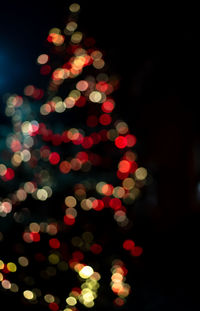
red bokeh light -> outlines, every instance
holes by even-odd
[[[92,147],[93,143],[93,141],[91,137],[84,137],[82,144],[82,145],[84,149],[88,149]]]
[[[96,254],[100,254],[102,251],[102,246],[99,244],[95,243],[91,245],[90,249],[92,253]]]
[[[121,208],[122,204],[120,199],[116,198],[112,198],[109,203],[110,207],[115,210],[119,210]]]
[[[58,249],[60,246],[60,241],[58,239],[54,238],[53,238],[49,240],[49,244],[51,248],[56,249]]]
[[[49,304],[49,309],[53,311],[58,311],[59,309],[59,307],[57,303],[54,302]]]
[[[137,257],[141,256],[143,252],[143,248],[139,246],[135,246],[131,251],[131,255],[135,257]]]
[[[65,214],[64,219],[65,224],[69,225],[73,225],[75,222],[75,217],[71,215],[66,215]]]
[[[92,206],[94,210],[99,211],[103,209],[104,207],[104,202],[102,200],[96,199],[95,201],[94,199]]]
[[[99,118],[99,120],[100,124],[105,125],[105,126],[110,124],[112,120],[111,116],[107,114],[102,114]]]
[[[137,140],[135,136],[131,134],[129,134],[125,136],[127,140],[127,147],[132,147],[136,144]]]
[[[121,173],[127,173],[129,172],[131,168],[131,164],[130,162],[126,160],[123,160],[119,162],[118,168]]]
[[[126,147],[127,145],[127,141],[126,137],[122,136],[118,136],[115,140],[115,144],[117,148],[122,149]]]
[[[112,112],[114,108],[114,103],[110,100],[108,100],[104,102],[101,107],[102,111],[106,113],[111,113]]]
[[[55,165],[59,163],[60,159],[60,155],[56,152],[52,152],[49,157],[49,162],[53,165]]]
[[[43,65],[40,69],[40,73],[43,75],[48,75],[51,71],[51,66],[49,65]]]
[[[72,253],[72,257],[73,259],[78,261],[79,262],[83,260],[84,259],[84,255],[83,252],[79,251],[76,251]]]
[[[40,240],[40,234],[37,232],[31,232],[30,235],[30,239],[34,242],[39,242]]]
[[[6,179],[8,181],[13,179],[15,175],[14,170],[11,168],[7,168],[5,175],[3,176],[5,181]]]
[[[125,240],[123,243],[123,248],[126,250],[131,250],[132,251],[133,250],[135,246],[135,242],[133,240],[127,239],[129,240]]]

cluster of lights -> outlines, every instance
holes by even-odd
[[[117,259],[113,261],[111,270],[112,274],[111,279],[111,283],[110,283],[113,293],[117,295],[118,297],[114,300],[114,304],[118,306],[123,306],[126,301],[126,299],[130,293],[131,289],[130,285],[124,281],[126,281],[126,276],[128,272],[124,264],[121,260]]]
[[[92,232],[86,231],[79,236],[75,235],[71,239],[71,246],[73,250],[70,258],[66,258],[66,241],[62,236],[76,224],[80,214],[89,211],[100,212],[108,207],[112,210],[114,219],[120,227],[127,229],[129,225],[128,212],[128,205],[133,204],[135,200],[140,194],[140,190],[145,184],[147,176],[147,169],[138,166],[136,153],[132,149],[137,141],[135,136],[131,134],[127,123],[112,116],[116,105],[115,101],[110,94],[116,89],[118,82],[116,77],[110,77],[104,72],[105,64],[102,51],[94,47],[95,42],[93,38],[86,38],[78,28],[77,15],[80,10],[80,4],[74,3],[69,6],[70,17],[63,30],[55,27],[49,31],[47,41],[54,53],[60,56],[66,54],[65,62],[54,68],[53,56],[43,53],[37,57],[41,75],[48,75],[50,81],[46,93],[41,89],[33,85],[29,85],[24,88],[24,97],[14,94],[7,97],[5,115],[11,118],[12,126],[12,132],[6,136],[6,144],[8,151],[4,160],[0,165],[0,177],[2,182],[12,186],[16,178],[24,179],[19,185],[17,189],[11,190],[5,199],[0,198],[0,216],[5,217],[11,213],[14,221],[23,227],[20,243],[23,243],[24,249],[47,244],[48,252],[38,252],[28,258],[24,250],[18,257],[17,263],[11,262],[5,263],[0,259],[0,281],[3,289],[21,293],[26,301],[35,304],[41,300],[47,303],[50,310],[55,311],[59,310],[63,304],[63,298],[34,287],[34,276],[24,277],[24,283],[21,287],[9,280],[9,274],[18,274],[19,269],[32,269],[32,265],[41,266],[40,277],[48,281],[60,273],[66,272],[69,268],[78,273],[78,279],[81,285],[73,288],[64,302],[66,306],[64,311],[76,311],[78,302],[88,308],[92,308],[95,304],[98,293],[100,274],[90,266],[81,262],[87,254],[98,255],[103,252],[103,241],[98,244]],[[31,198],[38,201],[38,205],[48,205],[48,200],[60,189],[66,193],[63,199],[62,216],[58,219],[50,218],[40,221],[33,220],[29,208],[21,208],[20,204]],[[130,285],[126,283],[127,270],[124,263],[120,260],[115,260],[112,264],[111,290],[118,296],[114,301],[115,306],[123,306],[130,292]],[[131,240],[125,240],[122,247],[133,256],[138,258],[142,253],[142,248],[138,246]],[[75,78],[73,88],[62,97],[56,94],[62,84],[70,80],[70,85]],[[80,120],[76,121],[73,114],[83,113],[85,117]],[[83,76],[86,67],[92,71],[84,79]],[[73,124],[66,127],[66,120],[70,120],[71,115]],[[60,122],[55,121],[58,117],[62,118]],[[48,99],[44,103],[45,93]],[[110,151],[115,154],[113,160]],[[90,178],[90,172],[96,177]]]
[[[99,285],[98,281],[99,281],[101,277],[99,273],[94,271],[92,267],[90,266],[79,263],[74,264],[74,270],[78,273],[80,277],[80,278],[85,281],[82,283],[80,288],[76,288],[71,291],[70,295],[66,298],[67,306],[65,310],[67,310],[67,308],[72,307],[76,305],[78,301],[82,304],[88,308],[92,308],[95,304],[94,301],[97,297],[97,292],[100,285]]]

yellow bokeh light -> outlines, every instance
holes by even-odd
[[[91,308],[94,306],[94,301],[88,301],[90,302],[84,301],[83,303],[86,307]]]
[[[77,301],[75,297],[70,296],[70,297],[67,298],[66,301],[68,305],[73,306],[77,304]]]
[[[25,290],[23,293],[24,297],[29,300],[31,300],[35,297],[34,296],[33,292],[29,290]]]
[[[81,202],[81,207],[82,209],[87,211],[93,208],[91,207],[93,206],[92,203],[92,201],[88,199],[83,199]]]
[[[72,21],[70,21],[66,26],[66,30],[70,32],[72,32],[76,30],[77,26],[78,26],[76,22]]]
[[[90,277],[94,272],[93,268],[89,266],[85,266],[80,270],[79,274],[81,278],[86,279]]]
[[[117,198],[123,198],[125,194],[125,191],[123,187],[118,186],[114,188],[113,191],[113,196]]]
[[[48,256],[48,259],[51,264],[58,264],[60,260],[59,256],[56,254],[52,254]]]
[[[17,267],[13,262],[9,262],[8,264],[7,262],[7,267],[10,272],[16,272],[17,268]]]
[[[40,189],[38,190],[37,191],[37,198],[42,201],[44,201],[48,198],[48,194],[46,190],[44,189]]]
[[[80,32],[74,32],[71,37],[71,39],[72,43],[76,44],[80,43],[83,37],[83,34]]]
[[[53,303],[55,300],[54,296],[50,294],[46,294],[44,297],[44,300],[48,303]]]
[[[23,256],[22,256],[18,258],[18,262],[21,266],[25,267],[28,266],[29,262],[27,258]]]
[[[75,197],[71,196],[67,196],[65,199],[65,205],[72,208],[76,206],[77,202]]]
[[[40,230],[40,225],[38,223],[32,222],[34,223],[30,223],[29,228],[31,232],[39,232]]]
[[[69,10],[73,13],[77,13],[80,9],[80,5],[77,3],[73,3],[69,6]]]
[[[140,167],[135,171],[135,175],[136,179],[141,181],[145,179],[147,176],[147,171],[144,167]]]
[[[95,60],[97,60],[101,59],[103,55],[101,51],[97,50],[96,50],[91,53],[91,57]]]
[[[135,184],[135,181],[131,178],[125,178],[123,181],[122,186],[123,184],[123,186],[126,190],[130,190],[134,188]]]
[[[1,270],[4,269],[4,263],[1,259],[0,261],[0,268]]]
[[[66,97],[64,101],[65,107],[69,109],[74,107],[76,102],[74,98],[72,96],[68,96],[67,99]]]
[[[105,63],[103,59],[95,59],[93,63],[93,66],[97,69],[102,69],[104,67]]]
[[[49,31],[49,34],[53,33],[54,34],[60,34],[61,32],[61,30],[59,28],[55,27],[53,29],[52,27]]]
[[[126,134],[128,131],[128,126],[126,122],[121,121],[116,124],[116,128],[119,134]]]
[[[22,160],[21,153],[19,152],[15,152],[11,160],[12,164],[15,166],[19,166],[21,164]]]
[[[65,102],[61,101],[58,101],[55,105],[55,111],[58,113],[62,113],[66,110],[66,106]]]
[[[13,293],[17,293],[19,290],[19,286],[17,284],[13,283],[11,285],[10,291],[15,292]]]
[[[4,164],[0,164],[0,175],[3,176],[4,176],[7,170],[6,166]]]
[[[102,99],[102,94],[100,92],[96,91],[92,91],[89,96],[90,101],[95,102],[93,103],[97,103],[101,101]]]

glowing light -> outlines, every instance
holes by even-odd
[[[38,64],[42,64],[42,65],[47,63],[49,59],[49,56],[46,54],[40,54],[42,55],[38,56],[37,60]]]
[[[27,267],[29,263],[28,259],[26,257],[22,256],[18,258],[18,263],[23,267]]]
[[[49,244],[51,248],[58,249],[60,247],[60,243],[58,239],[54,238],[53,238],[49,240]]]
[[[75,106],[76,101],[75,100],[72,96],[67,97],[64,101],[65,105],[65,107],[69,109]]]
[[[137,180],[141,180],[141,181],[145,179],[147,176],[147,170],[145,168],[141,167],[140,166],[137,170],[136,168],[135,175],[135,176]]]
[[[122,149],[126,147],[127,145],[127,139],[126,138],[122,136],[118,136],[115,140],[115,144],[117,148]]]
[[[83,37],[83,34],[80,32],[74,32],[71,37],[71,39],[72,43],[76,44],[80,43]]]
[[[77,203],[76,198],[72,196],[67,196],[65,199],[65,205],[69,207],[75,207]]]
[[[97,91],[94,91],[90,93],[89,97],[90,101],[95,102],[93,103],[97,103],[100,102],[102,98],[102,94],[101,93]]]
[[[60,171],[64,174],[66,174],[70,172],[71,168],[71,164],[67,161],[62,161],[59,166]]]
[[[118,168],[121,173],[126,173],[130,171],[131,166],[130,162],[127,161],[127,160],[123,160],[119,162],[118,167]]]
[[[106,125],[105,126],[110,124],[112,120],[111,116],[107,114],[103,114],[99,117],[99,121],[102,125]]]
[[[102,246],[101,245],[94,243],[96,244],[92,244],[90,248],[91,251],[95,254],[100,254],[102,251]]]
[[[51,303],[55,301],[55,300],[54,296],[50,294],[46,294],[44,297],[44,299],[47,303]]]
[[[137,257],[141,256],[143,252],[143,248],[139,246],[135,246],[131,251],[131,255],[135,257]]]
[[[6,174],[7,169],[5,165],[4,164],[0,164],[0,175],[3,176]]]
[[[40,225],[38,223],[32,222],[34,223],[30,223],[29,228],[31,232],[39,232],[40,230]]]
[[[55,111],[58,113],[62,113],[66,110],[66,106],[67,106],[65,103],[65,102],[60,101],[56,103],[55,107]]]
[[[6,172],[4,176],[5,176],[6,180],[12,180],[14,178],[15,174],[13,169],[11,168],[7,168]]]
[[[115,106],[114,101],[112,100],[108,100],[104,102],[101,107],[102,111],[106,113],[111,113],[113,110]]]
[[[59,263],[60,259],[58,255],[53,253],[54,254],[49,255],[48,258],[48,259],[51,264],[55,264],[54,265]]]
[[[135,136],[134,135],[128,134],[127,136],[126,134],[127,143],[127,147],[132,147],[136,144],[137,140]]]
[[[77,13],[80,9],[80,5],[78,3],[74,3],[69,6],[69,10],[73,13]]]
[[[24,297],[28,300],[32,300],[34,297],[34,296],[33,292],[29,290],[25,290],[23,293]]]
[[[122,135],[127,133],[128,129],[128,127],[127,123],[121,121],[117,123],[116,128],[120,135],[121,133]]]
[[[86,279],[90,277],[94,272],[93,268],[89,266],[84,266],[79,272],[80,277],[84,279]]]
[[[133,189],[135,185],[135,181],[131,178],[125,178],[122,183],[123,187],[127,190],[129,190]]]
[[[49,162],[53,165],[55,165],[59,163],[60,159],[60,155],[56,152],[52,152],[49,156]]]
[[[2,281],[1,284],[4,289],[6,289],[6,290],[11,288],[11,285],[10,281],[5,279],[5,280]]]
[[[123,248],[126,250],[133,250],[135,246],[135,245],[134,241],[130,240],[125,240],[123,243]]]
[[[48,194],[46,190],[44,189],[39,189],[38,191],[37,189],[37,194],[36,194],[38,199],[42,201],[44,201],[48,198]]]
[[[59,309],[59,307],[57,303],[53,302],[49,304],[49,306],[50,310],[54,311],[58,311]]]
[[[67,304],[71,306],[73,306],[77,304],[77,302],[76,298],[72,297],[68,297],[66,300]]]
[[[104,67],[105,63],[103,59],[95,59],[93,62],[93,66],[97,69],[102,69]]]
[[[1,259],[0,261],[0,268],[1,270],[4,269],[4,263]]]
[[[89,86],[87,81],[83,80],[79,80],[81,81],[77,82],[76,87],[79,91],[86,91],[88,87]]]
[[[74,32],[76,30],[77,26],[78,26],[76,22],[72,21],[70,21],[66,26],[66,30],[70,32]]]
[[[8,264],[7,262],[7,269],[11,272],[16,272],[17,271],[17,267],[13,262],[9,262]]]

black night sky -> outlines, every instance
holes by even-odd
[[[195,32],[195,18],[188,8],[176,8],[166,3],[159,6],[128,1],[88,1],[81,1],[81,11],[79,24],[82,31],[95,38],[98,47],[104,50],[109,70],[120,76],[120,86],[115,95],[120,117],[126,121],[138,140],[137,151],[140,164],[148,169],[151,177],[143,192],[142,197],[133,212],[134,224],[133,231],[144,251],[141,262],[131,271],[134,285],[132,295],[124,310],[149,311],[180,310],[199,310],[199,284],[200,271],[199,267],[200,205],[200,157],[199,138],[200,132],[197,100],[196,96],[197,82],[196,74],[197,60],[197,45],[198,37]],[[8,1],[0,4],[0,82],[1,108],[0,115],[2,122],[6,124],[7,120],[3,113],[3,93],[22,93],[25,86],[29,84],[43,85],[36,62],[37,55],[46,52],[44,42],[50,28],[63,25],[66,16],[68,1],[36,1],[32,2]],[[15,297],[11,302],[8,295],[1,292],[1,302],[6,304],[2,310],[12,310],[19,302]],[[20,310],[34,310],[35,305],[19,306]]]

